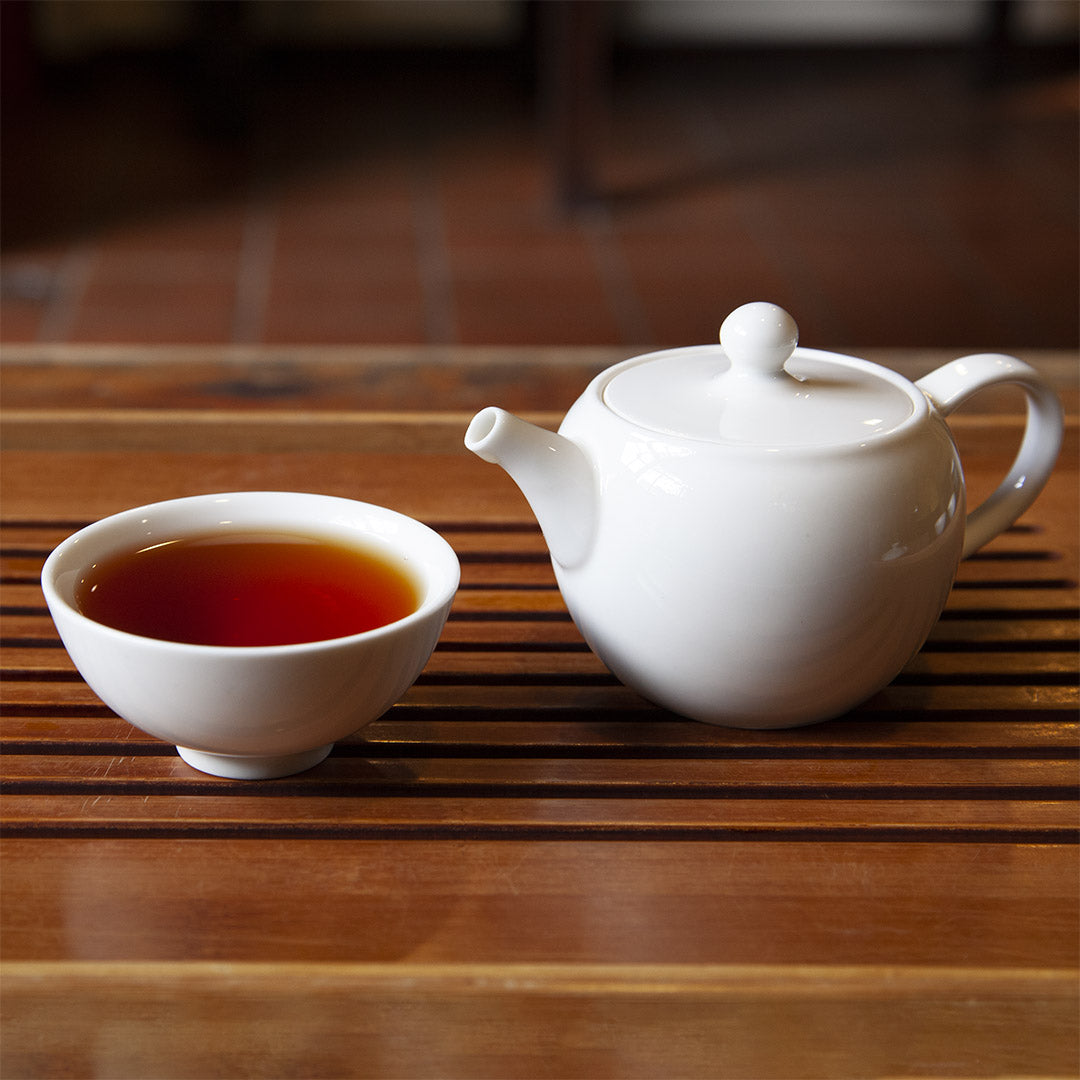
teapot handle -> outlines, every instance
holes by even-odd
[[[999,354],[978,354],[957,359],[920,379],[915,384],[924,393],[941,416],[946,417],[977,392],[991,386],[1007,384],[1020,386],[1027,396],[1027,419],[1022,443],[1009,472],[994,492],[967,516],[962,557],[969,556],[1015,522],[1034,501],[1046,483],[1059,453],[1063,435],[1063,410],[1055,393],[1039,373],[1029,365],[1013,357]]]

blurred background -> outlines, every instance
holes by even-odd
[[[795,314],[808,347],[1076,348],[1078,341],[1078,4],[1070,0],[48,0],[1,0],[0,342],[674,346],[712,340],[730,309],[754,298],[780,302]]]

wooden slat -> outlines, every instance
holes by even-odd
[[[379,358],[315,352],[102,350],[94,354],[45,349],[4,357],[5,453],[0,504],[0,750],[3,883],[0,896],[5,1075],[446,1075],[715,1076],[830,1075],[1076,1075],[1078,941],[1078,549],[1075,357],[1040,357],[1070,411],[1064,455],[1050,486],[1022,522],[961,567],[943,618],[896,682],[844,718],[798,730],[755,733],[674,718],[616,682],[586,647],[561,601],[537,524],[511,482],[460,447],[469,411],[493,400],[554,425],[598,355],[465,358],[450,371],[405,349]],[[440,529],[462,557],[463,583],[438,650],[404,699],[305,775],[252,784],[207,777],[109,711],[81,681],[56,636],[37,581],[45,555],[68,533],[112,511],[175,495],[256,487],[322,491],[391,505]],[[973,502],[994,486],[1023,427],[1012,397],[992,394],[954,423]],[[913,354],[892,365],[918,376],[943,358]],[[512,360],[523,359],[526,392],[514,399]]]
[[[4,544],[3,568],[16,582],[8,585],[5,665],[6,827],[41,835],[118,831],[122,834],[433,835],[600,834],[838,836],[850,832],[894,839],[962,833],[987,843],[1007,835],[1033,842],[1075,840],[1077,624],[1072,566],[1038,524],[1013,531],[964,572],[941,625],[966,632],[934,636],[891,687],[841,722],[790,732],[733,732],[672,718],[619,686],[585,645],[565,613],[535,524],[445,531],[461,546],[466,576],[443,641],[415,686],[383,721],[341,743],[328,762],[308,775],[268,785],[292,798],[261,800],[251,784],[226,799],[211,793],[237,786],[190,771],[167,747],[113,717],[85,686],[57,642],[33,577],[57,529],[45,523],[16,524]],[[1042,554],[1061,563],[1059,577],[1046,580]],[[553,800],[561,807],[553,819],[535,811]],[[985,807],[973,817],[956,814],[959,805]],[[195,800],[195,814],[181,811],[177,799]],[[405,799],[403,817],[386,802]],[[985,573],[1006,564],[1008,579]],[[456,800],[457,813],[444,817],[447,800]]]
[[[644,838],[636,842],[598,837],[505,839],[266,838],[229,844],[225,838],[5,838],[0,844],[9,868],[0,899],[5,918],[4,964],[22,960],[190,959],[472,962],[520,963],[530,961],[818,964],[1027,966],[1055,969],[1076,964],[1075,888],[1080,848],[1061,844],[974,844],[949,836],[936,843],[834,839],[778,842],[736,835],[728,840]],[[540,818],[557,815],[558,803],[537,804]],[[71,909],[69,899],[75,884],[83,907]],[[463,806],[446,803],[443,812],[461,815]],[[961,821],[973,820],[974,808],[960,809]],[[197,799],[180,804],[197,815]]]
[[[834,842],[1071,844],[1078,824],[1075,803],[1065,800],[1023,801],[994,792],[982,799],[951,799],[948,821],[929,799],[882,802],[830,793],[828,802],[810,809],[791,802],[731,796],[703,808],[694,799],[643,800],[640,796],[602,797],[575,794],[572,820],[560,796],[488,797],[482,806],[466,795],[417,797],[358,791],[343,797],[306,798],[289,788],[290,804],[284,807],[281,795],[216,798],[204,789],[180,796],[181,785],[157,784],[157,794],[57,794],[37,797],[14,795],[6,797],[4,833],[12,838],[103,837],[341,839],[523,839],[626,840]],[[141,771],[161,778],[160,770],[145,769],[146,759],[139,758]]]
[[[1,379],[7,410],[86,408],[93,402],[105,409],[147,409],[167,402],[170,408],[199,410],[289,408],[335,411],[345,400],[366,411],[386,411],[407,400],[418,410],[463,410],[496,403],[512,409],[566,409],[596,373],[633,354],[632,350],[601,347],[564,348],[478,347],[429,349],[386,347],[307,347],[303,348],[14,344],[4,343]],[[1018,355],[1038,369],[1062,397],[1069,412],[1077,413],[1076,355],[1067,351],[1027,350]],[[963,354],[962,350],[868,350],[863,355],[914,380]],[[985,391],[978,400],[981,414],[1017,410],[1015,393],[1006,391]]]
[[[1075,797],[1076,763],[1068,760],[941,757],[929,769],[926,759],[892,760],[879,756],[866,760],[822,758],[759,758],[746,753],[735,776],[728,758],[634,758],[615,753],[610,757],[520,756],[505,752],[498,756],[398,757],[387,743],[381,756],[368,744],[362,759],[340,753],[309,774],[271,785],[271,792],[317,796],[334,793],[475,796],[519,795],[526,798],[602,798],[607,796],[683,798],[826,798],[934,799],[995,797],[1068,800]],[[61,754],[45,756],[18,754],[5,764],[5,786],[7,793],[180,793],[208,789],[201,776],[190,776],[173,756],[81,755],[71,757]],[[262,789],[247,783],[242,791],[253,793]],[[209,782],[211,791],[223,787],[216,779]]]
[[[445,710],[445,720],[436,709],[413,710],[403,705],[374,726],[337,744],[337,756],[379,757],[388,752],[407,759],[421,754],[466,756],[499,753],[521,757],[596,756],[724,759],[784,757],[800,759],[809,773],[818,757],[917,759],[952,757],[1070,760],[1076,753],[1078,727],[1072,715],[1047,712],[1021,719],[937,719],[907,720],[902,727],[869,719],[843,722],[843,742],[837,739],[838,724],[827,726],[815,738],[758,739],[733,729],[705,730],[645,716],[633,721],[588,719],[581,710],[568,710],[546,718],[526,709],[481,711]],[[63,721],[35,716],[13,717],[6,727],[5,753],[60,755],[171,755],[171,748],[105,712],[98,716],[64,716]]]
[[[195,451],[211,448],[223,452],[315,450],[334,451],[344,447],[355,453],[388,450],[415,453],[451,451],[460,444],[473,412],[426,414],[395,412],[339,411],[314,414],[291,410],[248,412],[223,410],[211,413],[194,410],[27,410],[5,421],[0,449],[90,450],[105,445],[127,452],[152,450]],[[542,426],[557,428],[562,414],[527,411],[523,417]]]
[[[621,719],[685,723],[659,710],[607,675],[588,685],[579,680],[498,677],[479,687],[466,680],[420,682],[402,697],[403,705],[441,711],[448,723],[454,721],[454,713],[485,711],[490,715],[532,711],[539,717],[557,717],[568,710],[606,712]],[[891,685],[848,715],[850,719],[863,721],[875,718],[884,723],[909,722],[914,711],[923,719],[964,717],[982,722],[1004,719],[1074,719],[1078,697],[1074,686],[1004,685],[981,686],[971,682],[957,685]],[[70,718],[82,715],[107,716],[110,712],[86,687],[50,683],[22,685],[4,692],[3,705],[14,726],[20,716]],[[848,719],[838,719],[834,735],[841,738]],[[782,742],[791,735],[773,734],[772,743]],[[633,737],[633,726],[628,724],[627,738]]]
[[[144,451],[194,452],[212,450],[219,453],[316,451],[333,452],[346,448],[351,452],[452,453],[461,446],[467,425],[486,400],[478,398],[476,410],[427,412],[322,411],[261,409],[257,411],[222,409],[212,412],[177,409],[88,410],[83,408],[24,410],[7,417],[0,435],[0,450],[91,452],[104,445],[125,453]],[[1018,446],[1024,428],[1024,418],[1010,414],[972,418],[961,414],[949,419],[959,447],[967,457],[999,451],[1002,443]],[[557,429],[565,412],[539,411],[534,408],[519,411],[522,417],[545,428]],[[1067,449],[1075,446],[1077,422],[1071,417],[1067,422]]]
[[[598,657],[591,653],[569,620],[526,623],[526,633],[511,640],[500,639],[498,626],[489,623],[453,620],[421,677],[429,682],[439,676],[484,672],[519,671],[523,676],[566,675],[599,676],[607,671]],[[973,643],[969,650],[929,648],[909,662],[898,679],[908,682],[936,675],[954,679],[1013,681],[1022,676],[1070,684],[1077,668],[1075,652],[1065,640],[1057,650],[1048,642],[1038,650],[1000,648],[984,651]],[[9,677],[19,680],[76,678],[74,665],[58,644],[47,620],[38,615],[17,617],[4,631],[5,638],[18,644],[19,651],[10,655]],[[1067,613],[1052,620],[1067,632],[1070,619]],[[1000,609],[990,609],[995,616]]]
[[[948,1075],[983,1076],[988,1054],[1007,1075],[1071,1075],[1075,1063],[1074,1008],[1067,972],[915,968],[847,970],[838,967],[659,965],[521,965],[339,964],[269,965],[202,962],[188,965],[154,964],[13,965],[6,978],[11,1034],[0,1059],[42,1076],[61,1062],[78,1062],[99,1075],[175,1077],[239,1075],[393,1076],[504,1077],[511,1076],[714,1077],[718,1059],[736,1076],[904,1076],[922,1046],[948,1047]],[[45,1017],[67,1016],[60,1026]],[[1016,1015],[1026,1020],[1014,1034]]]

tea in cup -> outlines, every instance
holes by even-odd
[[[42,589],[63,643],[86,682],[111,709],[143,731],[176,744],[180,756],[196,769],[222,777],[264,779],[301,772],[323,760],[336,742],[382,714],[408,689],[431,657],[459,583],[460,566],[451,546],[429,527],[387,508],[337,497],[287,492],[238,492],[190,497],[144,506],[103,519],[66,539],[49,555],[42,572]]]

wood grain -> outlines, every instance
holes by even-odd
[[[1077,422],[1071,407],[1066,448],[1049,488],[1020,523],[962,566],[945,612],[922,650],[891,686],[840,720],[794,731],[744,732],[679,720],[619,685],[587,648],[562,605],[538,527],[512,483],[459,445],[468,410],[507,391],[510,359],[468,352],[452,362],[406,350],[380,356],[244,352],[29,351],[5,362],[0,524],[3,881],[0,889],[3,1013],[2,1076],[793,1076],[1072,1076],[1078,1072],[1078,593]],[[440,645],[415,686],[385,716],[344,741],[316,770],[280,781],[244,783],[205,776],[112,713],[83,683],[57,639],[37,582],[44,557],[64,535],[114,510],[187,493],[260,487],[319,491],[381,502],[429,522],[460,552],[463,582]],[[956,419],[972,498],[995,486],[1023,426],[1005,398]],[[580,352],[522,357],[533,415],[555,426],[563,393],[602,357]],[[1075,400],[1075,364],[1048,358],[1067,403]],[[929,371],[937,356],[897,358]]]
[[[912,1062],[935,1060],[937,1076],[987,1076],[987,1046],[994,1047],[1019,1007],[1032,1018],[994,1059],[1010,1075],[1056,1075],[1071,1070],[1074,1044],[1070,979],[1066,973],[1005,970],[991,975],[967,969],[847,969],[834,965],[800,968],[746,966],[392,965],[184,963],[161,965],[13,965],[4,1007],[14,1036],[4,1054],[47,1076],[54,1060],[43,1047],[58,1046],[75,1074],[121,1077],[243,1076],[276,1078],[282,1075],[379,1077],[462,1076],[503,1080],[507,1077],[715,1077],[719,1064],[736,1076],[809,1078],[921,1075]],[[55,1009],[70,1019],[58,1029],[47,1018]]]

